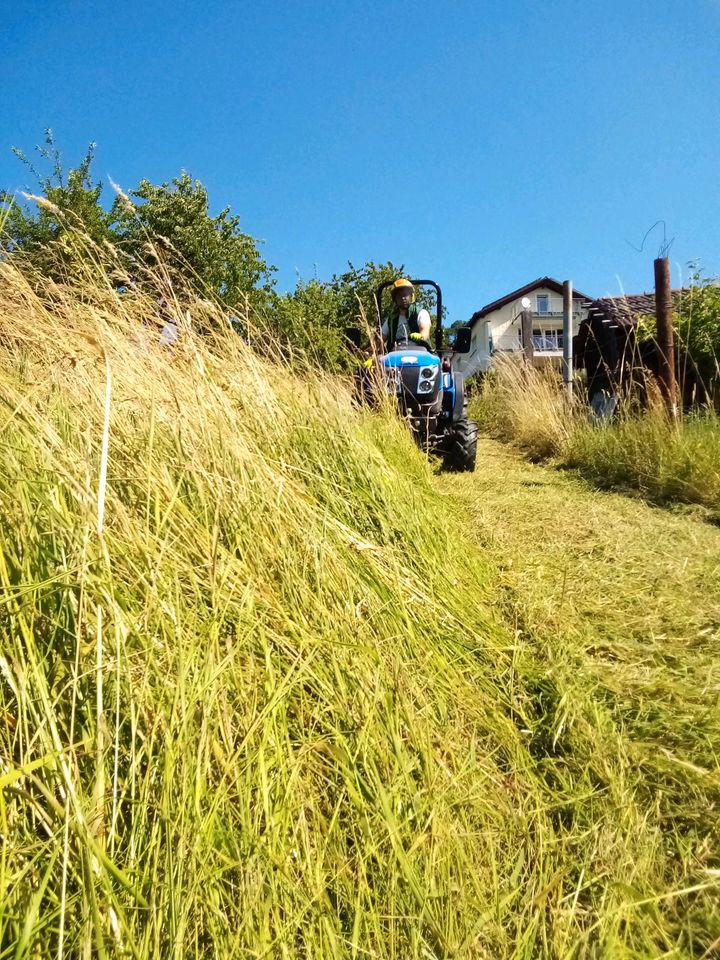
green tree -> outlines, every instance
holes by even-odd
[[[338,369],[353,365],[346,332],[351,327],[374,327],[378,319],[374,296],[377,288],[382,282],[394,280],[405,274],[404,267],[391,263],[379,264],[369,261],[360,268],[348,262],[348,270],[341,274],[335,274],[329,282],[299,280],[294,293],[274,297],[269,314],[269,325],[272,332],[287,350],[299,349],[302,354],[311,357],[328,369]],[[434,294],[421,288],[418,292],[418,301],[432,311],[434,307]],[[383,303],[383,315],[390,305],[390,292],[386,291]]]
[[[406,275],[405,267],[401,265],[397,266],[389,261],[383,265],[369,261],[359,269],[349,262],[347,271],[332,278],[328,286],[338,294],[339,304],[338,324],[344,327],[356,325],[364,320],[372,327],[378,322],[377,310],[374,297],[376,289],[381,283],[393,280]],[[432,313],[434,308],[434,294],[426,288],[420,288],[417,292],[418,302]],[[383,317],[390,307],[390,291],[386,290],[383,297],[382,309]]]
[[[720,278],[706,278],[700,270],[692,274],[690,286],[673,293],[673,324],[676,342],[676,364],[681,381],[688,375],[692,380],[695,374],[710,394],[717,391],[717,386],[720,381]],[[656,342],[656,317],[651,315],[639,318],[636,333],[640,343]]]
[[[38,203],[24,203],[7,194],[1,196],[5,209],[0,219],[6,244],[12,250],[22,250],[35,267],[51,278],[66,278],[113,250],[124,253],[125,268],[136,282],[156,283],[161,261],[172,279],[187,282],[203,295],[218,298],[228,306],[245,308],[268,304],[274,268],[265,263],[254,239],[240,230],[239,219],[227,207],[216,216],[210,216],[208,194],[203,184],[186,173],[160,186],[143,179],[129,197],[119,195],[108,210],[101,204],[102,184],[94,180],[91,171],[96,146],[91,143],[79,165],[66,172],[51,130],[47,130],[44,144],[35,148],[41,162],[39,168],[19,147],[12,150],[37,180]]]
[[[94,181],[90,172],[96,144],[91,143],[78,166],[64,172],[61,155],[51,130],[47,129],[43,145],[35,148],[42,163],[50,167],[50,173],[42,172],[23,151],[16,147],[12,150],[35,178],[41,199],[39,204],[24,203],[6,192],[1,198],[5,207],[3,232],[8,248],[22,251],[41,272],[55,279],[65,277],[80,257],[86,259],[93,246],[114,241],[112,215],[101,206],[102,184]]]
[[[347,365],[347,347],[341,315],[340,294],[328,284],[315,280],[307,281],[299,280],[293,293],[275,297],[270,314],[270,324],[273,334],[278,337],[286,353],[299,349],[303,355],[316,361],[328,369],[340,369]]]
[[[720,278],[705,278],[698,270],[693,276],[691,286],[681,292],[677,312],[677,329],[682,351],[687,353],[695,365],[698,373],[709,390],[720,381]]]
[[[158,186],[144,179],[131,194],[132,203],[120,196],[113,205],[113,218],[121,247],[136,261],[153,271],[161,261],[204,294],[216,297],[229,307],[267,305],[272,287],[272,273],[276,270],[262,259],[255,240],[240,230],[240,219],[226,207],[216,216],[210,215],[208,193],[202,183],[183,171],[180,176]]]
[[[326,368],[335,369],[347,367],[351,362],[346,331],[350,327],[374,326],[378,320],[374,297],[375,291],[380,283],[403,275],[403,266],[397,267],[390,262],[378,265],[371,261],[359,268],[350,263],[346,272],[334,276],[327,283],[316,279],[309,281],[299,280],[294,293],[274,298],[270,313],[270,324],[272,331],[288,349],[298,348],[302,354],[311,357]],[[389,294],[385,308],[389,306]]]

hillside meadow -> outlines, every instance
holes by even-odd
[[[711,956],[720,943],[717,852],[717,683],[698,693],[700,724],[688,724],[674,695],[686,654],[678,644],[675,675],[658,673],[653,690],[608,681],[567,657],[562,631],[527,617],[502,585],[501,557],[482,539],[458,489],[439,487],[433,470],[391,412],[356,409],[346,381],[283,363],[272,349],[252,351],[208,301],[161,291],[181,333],[172,347],[160,345],[157,296],[120,290],[101,272],[60,283],[29,275],[10,257],[0,262],[0,566],[2,650],[0,664],[0,957],[477,958]],[[676,763],[637,762],[642,739],[678,730]],[[644,712],[644,731],[629,720],[648,695],[664,707]]]

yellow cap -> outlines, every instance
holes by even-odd
[[[409,287],[412,289],[414,289],[411,281],[405,278],[399,278],[394,282],[393,286],[393,290]]]

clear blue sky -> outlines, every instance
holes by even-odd
[[[652,233],[642,254],[632,249],[656,219],[667,223],[675,285],[687,274],[686,261],[698,258],[708,273],[720,273],[720,0],[621,0],[530,3],[517,0],[264,3],[252,0],[0,0],[1,106],[0,185],[10,189],[32,185],[9,149],[14,143],[29,152],[51,126],[69,164],[77,162],[90,139],[98,143],[95,173],[131,189],[143,176],[160,183],[186,169],[208,186],[214,211],[229,204],[248,233],[264,240],[264,256],[279,267],[279,289],[292,289],[297,276],[326,278],[353,262],[393,260],[441,282],[451,319],[464,319],[476,308],[538,276],[549,274],[595,296],[649,289],[661,233]]]

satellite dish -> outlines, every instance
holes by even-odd
[[[523,297],[521,301],[521,306],[525,309],[529,309],[531,306],[531,300],[527,297]]]

